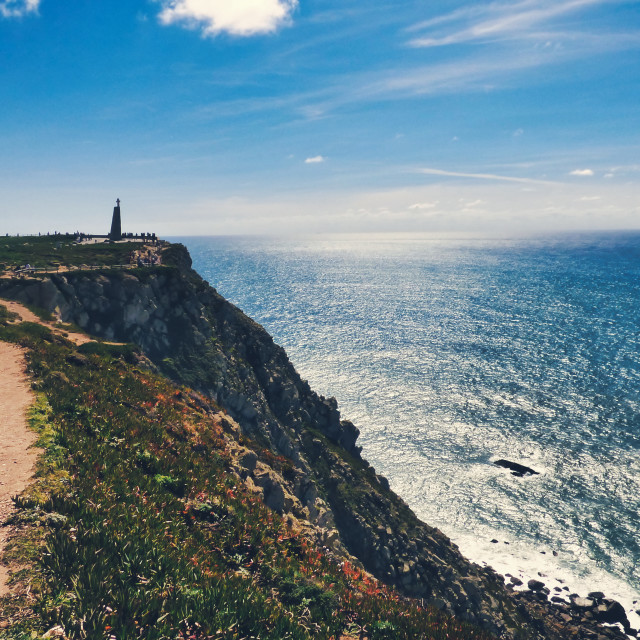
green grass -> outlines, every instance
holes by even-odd
[[[348,632],[372,639],[485,639],[489,636],[436,611],[402,597],[355,566],[331,558],[259,501],[231,471],[230,437],[224,412],[209,411],[194,392],[135,366],[130,346],[82,346],[83,358],[68,357],[77,349],[41,326],[26,324],[1,326],[0,337],[27,347],[29,366],[38,395],[29,417],[43,450],[35,483],[17,502],[15,521],[23,528],[10,553],[26,565],[18,577],[31,591],[20,600],[0,600],[0,617],[11,620],[10,627],[0,630],[0,638],[32,638],[59,624],[70,638],[221,639],[332,639]],[[285,469],[287,461],[260,450],[259,456]]]
[[[130,252],[142,246],[140,242],[86,244],[80,245],[74,244],[72,236],[57,235],[59,236],[0,236],[0,269],[7,269],[28,264],[37,268],[54,268],[58,265],[66,266],[71,265],[107,265],[128,264]]]
[[[9,323],[15,321],[19,317],[17,313],[10,312],[5,305],[0,304],[0,326],[5,326]]]

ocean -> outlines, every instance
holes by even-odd
[[[458,235],[344,235],[285,238],[265,237],[213,237],[181,238],[192,254],[195,269],[217,290],[262,325],[286,351],[300,373],[320,395],[336,396],[343,416],[357,424],[364,455],[423,520],[447,533],[468,558],[525,579],[539,576],[550,588],[567,586],[582,595],[597,589],[621,601],[628,610],[640,608],[640,231],[493,239]],[[524,464],[540,474],[517,477],[493,463],[500,458]],[[640,627],[640,616],[629,614],[632,626]]]

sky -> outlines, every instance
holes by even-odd
[[[0,0],[0,234],[64,231],[107,232],[116,198],[121,198],[123,231],[153,231],[163,236],[274,233],[377,232],[502,232],[640,228],[640,0],[525,0],[482,2],[463,0],[135,0]]]

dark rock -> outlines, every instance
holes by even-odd
[[[600,600],[604,599],[605,595],[603,592],[599,591],[593,591],[588,593],[588,597],[593,599],[596,600]]]
[[[248,451],[242,455],[239,459],[241,466],[250,471],[254,471],[258,459],[256,454],[252,451]]]
[[[72,353],[65,358],[67,362],[76,366],[86,366],[89,362],[87,357],[81,354],[77,353]]]
[[[527,585],[529,590],[534,591],[539,591],[545,587],[545,583],[542,582],[538,580],[532,579],[528,581]]]
[[[522,585],[523,583],[524,582],[520,579],[516,577],[511,577],[510,581],[513,585],[518,586]]]
[[[515,462],[509,461],[504,459],[500,459],[494,462],[495,465],[509,469],[512,471],[512,475],[519,477],[523,477],[525,475],[538,475],[538,472],[528,467]]]
[[[630,626],[624,607],[617,601],[608,600],[596,607],[595,612],[596,619],[601,622],[612,624],[615,623],[621,623],[625,628],[629,628]]]

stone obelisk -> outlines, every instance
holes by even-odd
[[[122,239],[121,221],[120,204],[120,200],[119,197],[116,201],[116,206],[114,207],[111,228],[109,235],[109,239],[112,241],[118,241]]]

